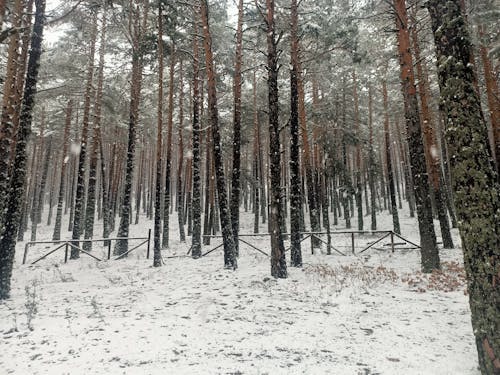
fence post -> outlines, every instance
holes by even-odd
[[[148,237],[147,254],[147,259],[151,258],[150,257],[150,249],[151,233],[151,228],[149,228],[148,233]]]
[[[355,245],[354,232],[351,232],[351,238],[352,250],[352,254],[355,255]]]
[[[110,260],[111,254],[111,240],[108,240],[107,243],[108,250],[107,259]]]
[[[26,262],[28,249],[29,243],[30,242],[26,243],[23,257],[23,261],[22,264],[24,265]]]
[[[67,263],[68,257],[68,251],[69,247],[67,242],[66,241],[65,248],[65,263]]]

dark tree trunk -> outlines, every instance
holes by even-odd
[[[298,91],[298,72],[300,68],[299,63],[300,56],[298,34],[298,8],[296,0],[291,0],[291,75],[290,82],[291,92],[290,97],[291,101],[290,118],[290,134],[291,138],[290,149],[290,215],[291,251],[291,265],[294,267],[302,267],[302,262],[300,224],[302,200],[301,189],[299,135],[299,117],[298,108],[299,104]]]
[[[0,242],[0,300],[7,299],[10,295],[12,270],[14,261],[16,240],[19,223],[21,217],[22,199],[25,193],[26,171],[26,147],[31,129],[34,101],[37,89],[37,84],[40,58],[42,51],[42,45],[43,31],[45,19],[45,0],[35,0],[35,18],[31,42],[31,49],[29,55],[21,113],[16,145],[15,156],[15,167],[10,183],[9,198],[7,204],[7,208],[4,219],[4,226],[1,233]]]
[[[174,87],[175,61],[175,46],[173,45],[171,50],[170,59],[169,84],[168,110],[167,129],[166,152],[164,198],[163,230],[162,245],[162,249],[167,249],[169,245],[169,226],[170,222],[169,220],[171,201],[171,179],[172,159],[171,154],[173,131],[173,125]]]
[[[192,232],[192,248],[191,253],[192,257],[196,259],[201,257],[201,145],[200,113],[199,64],[199,48],[197,35],[198,33],[198,25],[197,21],[199,12],[195,12],[194,19],[193,55],[193,106],[192,111],[193,115],[192,120],[192,143],[193,157],[192,161],[193,165],[193,178],[192,201],[192,221],[193,225]]]
[[[184,195],[182,189],[182,173],[184,162],[184,145],[183,134],[184,98],[183,85],[184,87],[183,78],[183,63],[181,59],[179,70],[179,88],[180,92],[179,97],[179,119],[178,134],[179,150],[178,157],[177,180],[177,186],[176,190],[177,200],[177,205],[178,221],[180,241],[185,243],[184,214],[184,207],[183,203],[184,199]]]
[[[148,9],[148,2],[144,2],[143,9],[139,5],[128,17],[135,17],[132,21],[133,25],[132,66],[132,76],[130,96],[128,140],[125,174],[124,190],[121,205],[121,216],[119,228],[117,234],[119,238],[127,238],[129,235],[129,228],[131,216],[131,208],[132,182],[135,162],[136,134],[139,115],[139,104],[141,96],[143,61],[142,50],[142,39],[146,33],[146,24]],[[124,257],[128,250],[128,239],[117,240],[115,247],[114,253]]]
[[[393,231],[398,234],[402,234],[401,233],[399,218],[395,194],[392,157],[391,152],[391,146],[389,124],[389,115],[388,102],[387,85],[384,79],[382,88],[383,92],[384,112],[384,128],[385,146],[388,186],[389,184],[390,206],[390,210],[392,215],[393,223]]]
[[[209,28],[208,13],[208,5],[206,0],[202,0],[201,5],[201,16],[203,24],[203,28],[206,68],[207,70],[208,96],[208,103],[209,117],[212,130],[213,144],[213,151],[216,173],[217,194],[224,247],[224,264],[226,269],[237,269],[237,260],[235,250],[235,245],[232,230],[231,218],[228,206],[226,186],[224,171],[224,165],[222,157],[221,138],[219,127],[216,86],[212,49],[212,42]]]
[[[158,36],[157,40],[158,50],[158,92],[157,115],[157,127],[156,160],[155,194],[154,213],[154,223],[153,266],[158,267],[162,266],[161,247],[161,215],[162,159],[163,106],[163,87],[164,65],[163,30],[163,25],[162,2],[159,0],[158,7]]]
[[[275,33],[275,21],[274,17],[275,5],[275,0],[266,0],[267,49],[268,88],[269,122],[270,172],[270,215],[269,219],[271,239],[271,275],[276,278],[287,278],[287,270],[285,256],[285,250],[281,230],[282,226],[281,183],[281,163],[279,129],[278,69],[278,64],[277,43]]]
[[[81,137],[77,179],[76,188],[76,194],[74,206],[74,218],[72,230],[72,239],[77,240],[72,243],[70,259],[75,259],[79,258],[80,254],[78,247],[82,230],[81,226],[84,221],[84,217],[85,183],[85,168],[87,152],[87,147],[88,131],[90,119],[90,107],[93,88],[94,66],[95,49],[97,34],[97,12],[94,11],[92,23],[88,61],[86,84],[83,114],[83,124]]]
[[[410,41],[408,27],[408,20],[405,0],[394,0],[396,11],[396,22],[398,41],[402,89],[403,93],[411,164],[411,169],[415,190],[415,196],[421,247],[421,266],[423,272],[430,272],[440,268],[440,262],[433,221],[428,174],[426,170],[425,154],[421,129],[413,68],[413,61],[410,50]]]
[[[483,374],[500,374],[500,236],[500,220],[498,214],[500,210],[500,188],[490,149],[486,124],[481,112],[481,102],[474,87],[475,75],[472,67],[469,63],[471,52],[470,35],[461,13],[458,0],[444,1],[429,0],[426,4],[431,16],[432,28],[436,47],[438,76],[441,96],[441,106],[446,120],[446,138],[450,154],[450,164],[453,190],[455,194],[457,215],[464,254],[464,261],[467,277],[473,329],[476,339],[480,367]]]
[[[84,239],[92,239],[94,230],[96,195],[97,173],[97,167],[99,148],[99,138],[101,122],[101,114],[103,90],[105,54],[106,30],[106,11],[104,10],[102,18],[99,59],[97,91],[95,97],[93,121],[93,133],[89,169],[89,176],[87,190],[87,197],[85,215],[85,226]],[[84,242],[83,248],[86,252],[92,250],[92,242]]]
[[[236,49],[235,66],[233,86],[234,103],[233,124],[233,153],[231,203],[231,220],[234,239],[236,256],[239,256],[239,243],[238,239],[239,225],[239,211],[241,184],[240,180],[241,168],[241,99],[242,73],[242,63],[243,55],[242,51],[243,31],[243,0],[239,0],[238,5],[238,18],[236,36]]]

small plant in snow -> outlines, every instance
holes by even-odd
[[[466,277],[464,268],[457,262],[442,262],[441,264],[442,270],[435,270],[429,274],[424,274],[420,271],[412,274],[407,274],[401,279],[416,291],[420,293],[423,293],[429,290],[433,290],[447,292],[451,292],[463,289],[466,294]]]
[[[54,277],[56,280],[60,280],[62,282],[74,282],[75,280],[71,273],[63,273],[57,265],[54,270]]]
[[[104,323],[104,317],[102,313],[101,307],[98,301],[97,300],[96,296],[93,296],[91,301],[91,305],[93,309],[93,313],[91,315],[92,317],[96,317],[98,318],[100,322]]]
[[[32,331],[34,330],[33,323],[34,318],[38,312],[38,304],[37,287],[38,285],[36,281],[32,281],[31,284],[26,286],[25,289],[26,302],[25,303],[27,322],[28,329]]]
[[[340,293],[345,287],[352,286],[366,290],[387,282],[395,282],[398,278],[396,272],[383,266],[373,267],[368,266],[361,263],[355,263],[348,265],[342,265],[338,267],[334,267],[324,264],[309,265],[304,268],[306,274],[316,279],[321,283],[326,283],[333,287],[336,293]]]

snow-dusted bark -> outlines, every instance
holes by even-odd
[[[221,137],[219,129],[219,124],[215,75],[214,62],[213,64],[212,42],[209,28],[208,13],[208,4],[206,0],[201,0],[201,12],[203,27],[205,58],[207,74],[208,92],[208,107],[210,123],[212,129],[213,147],[213,151],[216,175],[217,195],[221,222],[224,247],[224,263],[226,268],[233,269],[237,269],[237,260],[229,208],[228,204],[221,145]]]
[[[459,0],[443,1],[429,0],[426,5],[430,13],[436,48],[438,74],[441,98],[441,107],[447,120],[445,134],[450,156],[450,167],[458,221],[464,255],[464,263],[468,280],[469,299],[471,310],[473,331],[476,338],[480,367],[483,374],[500,374],[500,187],[489,144],[487,127],[481,112],[481,101],[474,86],[475,76],[473,67],[470,63],[471,45],[469,31],[460,10]]]
[[[17,234],[20,218],[20,212],[23,203],[20,197],[24,197],[25,190],[26,170],[26,147],[31,129],[35,95],[37,90],[37,84],[40,58],[42,51],[42,46],[43,32],[45,20],[45,0],[35,0],[35,19],[31,41],[31,49],[28,62],[19,128],[18,130],[14,162],[16,167],[13,171],[10,186],[7,208],[4,219],[4,227],[0,239],[0,300],[9,298],[10,292],[10,286]]]
[[[426,170],[425,154],[422,135],[413,67],[413,60],[410,49],[410,40],[408,26],[408,19],[405,0],[394,0],[396,12],[396,27],[398,31],[397,35],[401,76],[402,91],[404,100],[406,125],[410,157],[410,162],[415,191],[416,206],[420,239],[422,268],[423,272],[430,272],[440,268],[440,261],[433,221],[428,174]]]

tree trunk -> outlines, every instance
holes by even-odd
[[[155,194],[154,214],[153,267],[159,267],[162,265],[161,248],[161,206],[162,158],[163,106],[163,87],[164,65],[163,30],[163,25],[162,2],[160,1],[158,5],[158,35],[157,39],[158,51],[158,92],[157,115],[157,127],[156,160]]]
[[[196,259],[201,257],[201,150],[200,107],[200,97],[199,78],[200,80],[199,63],[198,26],[198,20],[199,10],[198,8],[194,15],[193,56],[193,100],[192,111],[193,115],[192,120],[192,128],[193,174],[192,203],[192,221],[193,225],[192,234],[192,248],[191,253],[192,257]]]
[[[357,82],[356,73],[354,69],[352,73],[353,79],[353,86],[354,108],[354,115],[356,143],[355,156],[355,182],[356,186],[355,193],[355,199],[357,208],[358,226],[358,230],[363,231],[364,224],[363,221],[362,193],[361,168],[361,152],[360,143],[362,142],[361,137],[359,119],[359,103],[357,89]]]
[[[132,21],[133,25],[132,46],[132,75],[130,97],[128,133],[128,140],[124,188],[123,196],[121,206],[121,219],[117,235],[120,239],[129,237],[129,229],[131,214],[131,205],[132,181],[135,161],[136,135],[139,113],[139,105],[141,94],[143,64],[142,47],[142,39],[146,33],[146,22],[148,14],[148,1],[143,2],[143,14],[141,14],[141,8],[139,5],[128,17],[135,17]],[[128,250],[128,239],[117,240],[114,251],[114,254],[124,257]]]
[[[97,91],[95,97],[93,123],[93,133],[89,169],[89,176],[87,190],[87,197],[85,215],[85,226],[84,239],[92,239],[94,229],[96,194],[97,172],[97,165],[99,149],[99,137],[101,122],[101,114],[103,90],[106,34],[106,10],[104,9],[102,18],[100,43]],[[92,250],[92,242],[84,242],[83,248],[86,252]]]
[[[285,250],[281,230],[282,226],[281,183],[281,163],[279,129],[278,68],[278,64],[277,43],[275,35],[275,21],[274,17],[275,5],[275,0],[266,0],[267,51],[268,87],[268,101],[270,162],[270,175],[271,183],[269,223],[270,224],[271,246],[271,275],[276,278],[287,278],[287,270],[285,256]]]
[[[23,203],[21,197],[25,195],[26,163],[27,158],[26,151],[26,147],[31,129],[34,101],[37,89],[37,84],[40,58],[42,51],[42,45],[43,31],[45,19],[45,0],[35,0],[35,18],[31,42],[31,48],[28,62],[20,121],[17,137],[16,147],[15,162],[16,167],[13,171],[4,221],[4,225],[0,239],[0,301],[9,298],[11,286],[10,285],[15,252],[16,239],[20,218],[20,211]]]
[[[9,197],[10,175],[11,148],[15,138],[15,129],[13,120],[14,114],[13,110],[16,99],[16,80],[18,68],[20,33],[15,33],[11,35],[9,43],[7,61],[3,91],[2,112],[0,126],[0,212],[5,212],[8,202]],[[12,28],[20,28],[22,19],[23,3],[21,0],[15,0],[13,5],[12,24]],[[2,226],[4,215],[0,215],[0,231]]]
[[[412,173],[415,190],[415,196],[420,238],[422,271],[427,273],[440,268],[440,262],[433,222],[428,175],[426,171],[424,148],[421,129],[413,68],[413,61],[410,50],[410,41],[408,27],[408,20],[405,0],[394,0],[396,11],[396,22],[401,73],[402,88],[405,105],[405,116],[406,120]]]
[[[183,63],[181,59],[180,63],[179,74],[179,88],[180,92],[179,99],[179,119],[178,134],[179,148],[178,157],[177,180],[177,186],[176,190],[177,198],[177,207],[180,241],[185,243],[184,214],[184,207],[183,203],[184,199],[184,195],[182,189],[182,173],[184,162],[184,152],[183,129],[184,104],[183,79]]]
[[[175,61],[175,45],[172,45],[170,57],[169,86],[168,109],[167,129],[166,152],[165,178],[164,195],[164,207],[162,249],[167,249],[169,246],[169,226],[170,222],[169,220],[171,201],[171,178],[172,160],[171,153],[173,133],[173,125],[174,89]]]
[[[389,187],[390,203],[390,210],[392,215],[393,223],[393,231],[398,234],[401,234],[398,211],[396,202],[394,182],[392,162],[391,147],[389,124],[389,115],[388,102],[387,85],[385,79],[382,83],[384,110],[384,125],[385,147],[386,159],[388,183]]]
[[[61,228],[63,204],[66,185],[66,172],[69,160],[68,149],[69,137],[71,126],[71,121],[73,105],[73,101],[69,100],[67,105],[66,112],[66,116],[63,140],[63,149],[61,159],[61,175],[60,179],[58,200],[56,214],[55,224],[52,239],[56,241],[60,240]]]
[[[422,130],[424,138],[425,155],[430,176],[430,181],[432,185],[434,194],[443,243],[443,247],[449,249],[454,247],[450,231],[449,221],[446,212],[444,192],[440,180],[440,162],[439,155],[437,151],[437,143],[435,131],[428,100],[430,94],[429,90],[428,75],[421,58],[419,41],[418,39],[417,24],[412,29],[413,49],[415,56],[418,80],[418,88],[422,109],[421,118]]]
[[[458,0],[450,0],[445,3],[435,0],[429,0],[426,4],[430,14],[436,48],[438,73],[442,107],[446,120],[446,138],[450,154],[450,166],[458,220],[464,254],[464,262],[468,281],[469,299],[471,310],[473,331],[475,335],[480,367],[483,374],[496,374],[500,373],[500,280],[500,222],[498,214],[500,210],[500,187],[490,151],[486,124],[482,115],[480,99],[474,87],[474,69],[469,65],[471,49],[470,35],[461,13]]]
[[[234,108],[233,115],[233,162],[232,169],[231,212],[231,220],[234,239],[236,256],[239,256],[239,243],[238,239],[239,225],[239,212],[241,185],[240,179],[241,169],[241,99],[242,73],[242,62],[243,56],[242,52],[243,30],[243,0],[239,0],[238,5],[238,16],[236,36],[236,47],[235,68],[233,82]]]
[[[290,83],[291,91],[290,98],[291,102],[290,117],[290,134],[291,138],[290,145],[290,205],[291,263],[292,267],[302,267],[301,239],[301,231],[300,224],[302,200],[301,188],[300,165],[299,122],[299,116],[298,109],[299,105],[298,90],[298,75],[300,67],[300,49],[298,37],[298,8],[296,0],[291,0],[291,74]]]
[[[87,145],[91,100],[93,89],[94,65],[95,50],[97,34],[97,12],[94,11],[93,16],[89,50],[86,85],[84,102],[83,123],[81,138],[77,180],[73,223],[72,232],[72,239],[77,241],[72,242],[70,259],[75,259],[79,258],[80,254],[78,247],[82,229],[81,225],[84,220],[83,213],[85,193],[85,169],[87,150]]]
[[[231,218],[228,206],[226,186],[224,171],[224,165],[222,157],[221,138],[219,126],[216,85],[212,48],[212,41],[209,27],[208,14],[208,5],[207,0],[201,0],[201,15],[203,26],[205,57],[207,73],[208,95],[208,105],[210,124],[212,129],[213,145],[213,151],[216,174],[217,193],[224,248],[224,264],[226,268],[235,270],[237,267],[237,260],[235,250],[235,245],[232,230]]]

